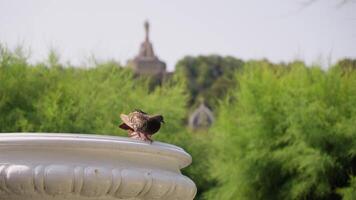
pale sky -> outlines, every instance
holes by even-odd
[[[0,0],[0,42],[11,48],[20,45],[31,48],[31,62],[43,61],[47,56],[50,48],[54,48],[59,52],[62,62],[70,61],[73,65],[84,63],[92,54],[99,60],[114,59],[123,64],[138,53],[139,46],[144,38],[143,22],[148,19],[151,25],[150,37],[157,55],[167,63],[169,69],[173,69],[176,62],[186,55],[206,55],[210,54],[229,55],[244,59],[255,59],[266,58],[274,62],[289,61],[300,58],[308,63],[320,62],[324,65],[330,58],[334,62],[338,59],[345,57],[356,58],[356,2],[352,0],[346,4],[340,7],[341,0],[319,0],[309,6],[303,6],[308,0],[160,0],[31,0]]]

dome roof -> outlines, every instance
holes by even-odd
[[[190,127],[194,129],[203,128],[208,128],[214,121],[214,117],[212,111],[203,103],[201,103],[199,107],[190,115],[189,122],[189,127]]]

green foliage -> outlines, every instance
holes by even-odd
[[[236,76],[240,86],[232,91],[229,98],[222,102],[214,130],[215,136],[213,142],[216,149],[215,155],[212,159],[211,173],[218,181],[219,186],[208,193],[207,198],[212,199],[329,199],[340,199],[337,189],[347,186],[350,173],[355,173],[356,167],[356,128],[356,72],[343,73],[340,67],[334,67],[326,72],[316,67],[307,68],[301,63],[297,62],[285,68],[274,67],[265,62],[251,62],[246,64],[243,73]],[[346,200],[350,194],[351,188],[342,192]]]
[[[350,178],[350,186],[339,190],[339,192],[343,197],[344,200],[352,200],[356,199],[356,176],[354,176]]]
[[[153,139],[178,145],[186,149],[193,157],[193,164],[183,172],[193,178],[199,188],[198,199],[201,194],[213,185],[208,179],[209,164],[206,159],[209,155],[208,140],[205,135],[193,134],[185,129],[184,120],[186,113],[186,105],[189,94],[185,90],[186,83],[183,77],[176,76],[153,90],[149,87],[150,79],[136,79],[130,70],[120,67],[116,62],[97,63],[91,68],[76,68],[69,66],[63,66],[59,61],[59,56],[52,50],[44,63],[33,65],[27,63],[25,54],[15,54],[3,46],[0,50],[0,132],[59,132],[116,135],[126,135],[126,133],[118,128],[120,121],[119,114],[130,112],[137,107],[149,113],[163,113],[166,122],[158,134],[154,135]]]
[[[337,65],[345,72],[347,73],[347,72],[352,70],[356,70],[356,59],[350,59],[347,58],[343,59],[339,61],[338,61]]]
[[[192,157],[192,165],[189,167],[182,170],[183,173],[188,175],[194,181],[196,185],[198,190],[195,199],[197,200],[204,199],[203,197],[205,192],[215,187],[216,183],[214,179],[211,176],[209,171],[210,167],[209,159],[213,156],[212,152],[211,139],[212,138],[210,133],[204,131],[200,132],[188,132],[187,131],[177,134],[170,138],[172,140],[166,140],[179,146],[185,149]]]
[[[188,150],[194,156],[193,165],[183,173],[194,178],[199,188],[199,195],[210,186],[207,180],[203,175],[208,173],[208,169],[206,141],[203,137],[197,139],[195,135],[186,131],[184,121],[186,114],[186,104],[188,95],[185,89],[185,82],[177,77],[164,83],[163,86],[157,87],[152,91],[149,87],[149,79],[136,79],[130,70],[117,66],[117,63],[111,62],[99,64],[92,68],[77,68],[64,66],[59,63],[59,56],[52,50],[46,62],[34,66],[27,63],[26,58],[16,55],[4,47],[0,53],[0,132],[59,132],[114,135],[126,135],[126,133],[118,128],[120,121],[118,114],[130,112],[137,107],[149,113],[163,113],[166,122],[158,134],[154,135],[153,139],[178,145]]]
[[[232,57],[224,57],[213,55],[209,56],[203,56],[193,57],[187,56],[180,60],[176,65],[176,76],[184,77],[187,81],[187,89],[189,92],[191,98],[190,99],[189,104],[194,106],[196,104],[201,102],[197,101],[202,98],[211,106],[215,106],[218,100],[224,97],[229,87],[234,84],[234,80],[233,75],[235,70],[241,69],[243,65],[243,61]]]
[[[138,108],[150,113],[163,113],[166,123],[154,139],[183,147],[193,156],[193,164],[182,171],[193,179],[199,189],[196,199],[262,199],[266,200],[271,199],[355,199],[356,183],[356,73],[354,66],[354,60],[346,59],[327,71],[314,67],[307,67],[301,62],[296,61],[290,64],[273,64],[266,60],[243,62],[235,58],[214,56],[187,57],[178,62],[176,75],[162,85],[151,89],[149,79],[136,79],[130,70],[120,67],[118,63],[111,61],[104,63],[95,62],[91,68],[77,68],[61,64],[55,51],[51,51],[46,62],[33,65],[28,63],[26,51],[21,48],[11,51],[0,45],[0,132],[59,132],[122,135],[127,134],[116,126],[120,123],[119,114],[126,113]],[[220,103],[217,120],[212,130],[191,133],[184,126],[188,105],[194,105],[201,96],[213,107],[223,96],[227,96]]]
[[[28,131],[51,132],[92,133],[101,134],[126,134],[117,127],[120,122],[119,114],[129,112],[136,108],[152,113],[164,113],[166,124],[162,130],[162,135],[180,132],[185,129],[182,124],[185,113],[186,96],[182,84],[174,83],[169,83],[152,91],[149,90],[145,80],[134,79],[132,72],[111,62],[99,64],[92,68],[83,68],[65,67],[59,64],[57,55],[52,50],[47,62],[33,66],[27,63],[25,58],[13,53],[4,47],[2,47],[0,57],[0,132],[23,132]]]

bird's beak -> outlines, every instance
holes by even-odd
[[[160,122],[165,123],[163,120]]]

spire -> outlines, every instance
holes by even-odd
[[[144,57],[155,58],[155,57],[152,45],[150,41],[149,40],[149,22],[147,20],[144,22],[145,34],[145,39],[143,43],[141,44],[140,51],[138,56],[140,57]]]
[[[149,22],[146,20],[144,24],[145,32],[145,40],[148,41],[149,41]]]
[[[150,75],[154,77],[156,79],[157,83],[162,83],[164,77],[166,73],[166,64],[159,59],[154,53],[153,46],[151,42],[149,37],[150,25],[148,21],[147,20],[142,24],[145,32],[144,33],[144,39],[140,46],[139,53],[133,59],[129,61],[129,67],[130,65],[133,69],[136,75]]]

